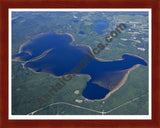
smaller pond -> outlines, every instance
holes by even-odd
[[[76,19],[72,21],[75,23],[78,23],[80,21]]]
[[[92,27],[94,30],[95,31],[99,34],[103,34],[105,29],[108,29],[109,27],[109,23],[106,21],[101,20],[97,20],[92,26]]]
[[[84,35],[86,33],[82,31],[79,31],[79,35],[80,34]]]

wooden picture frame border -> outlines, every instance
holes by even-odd
[[[0,3],[0,77],[0,116],[0,127],[5,128],[15,128],[13,127],[20,128],[31,127],[35,128],[36,127],[40,128],[45,127],[45,128],[58,127],[77,127],[81,128],[88,127],[120,127],[118,128],[125,127],[139,127],[143,128],[152,127],[156,128],[160,127],[160,109],[159,111],[160,105],[160,77],[159,73],[160,69],[159,66],[160,62],[159,55],[160,55],[159,50],[160,47],[158,37],[160,36],[158,30],[160,30],[159,9],[160,1],[156,0],[136,0],[132,1],[126,0],[114,0],[110,1],[102,0],[67,0],[63,0],[55,1],[57,0],[49,1],[41,1],[33,0],[29,1],[25,0],[16,0],[12,1],[6,0],[7,1],[1,0]],[[8,34],[8,9],[11,8],[120,8],[152,8],[152,119],[150,120],[8,120],[8,83],[9,74],[8,63],[8,44],[9,39]]]

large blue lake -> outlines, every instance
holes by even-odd
[[[110,61],[101,61],[95,58],[92,51],[89,47],[80,45],[71,45],[70,42],[74,41],[72,36],[68,34],[57,34],[52,31],[51,32],[40,34],[24,43],[20,50],[21,52],[17,54],[12,56],[14,60],[15,59],[25,62],[25,67],[33,70],[37,72],[44,72],[52,74],[56,76],[61,76],[66,73],[69,74],[84,74],[90,76],[90,80],[87,82],[82,94],[85,98],[93,100],[98,99],[102,99],[121,82],[128,71],[134,66],[138,64],[144,65],[146,66],[147,64],[142,58],[137,56],[126,54],[122,55],[122,59]]]

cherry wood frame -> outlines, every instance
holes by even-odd
[[[159,49],[160,47],[158,38],[160,35],[159,31],[160,29],[160,22],[159,18],[160,10],[160,0],[51,0],[53,1],[45,0],[12,0],[14,1],[8,0],[0,0],[0,128],[27,128],[29,127],[34,128],[38,127],[39,128],[53,128],[51,127],[59,128],[57,127],[65,128],[69,128],[78,127],[76,128],[102,127],[122,128],[127,127],[152,128],[156,128],[160,127],[160,72],[160,68],[159,63],[160,65]],[[8,66],[8,40],[9,42],[8,33],[8,8],[151,8],[152,10],[152,119],[150,120],[8,120],[8,84],[9,84],[8,80],[9,76],[8,71],[9,71]]]

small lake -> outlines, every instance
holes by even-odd
[[[80,21],[76,19],[73,20],[74,23],[78,23]]]
[[[87,82],[82,94],[85,98],[93,100],[98,99],[102,99],[121,82],[128,71],[136,65],[139,64],[147,66],[147,63],[140,57],[133,55],[126,54],[122,55],[122,59],[116,58],[120,60],[106,61],[101,61],[95,58],[91,50],[88,46],[76,45],[71,45],[71,42],[74,41],[74,37],[69,34],[58,34],[53,31],[49,32],[40,34],[34,37],[23,44],[20,50],[21,52],[17,54],[12,56],[13,59],[25,62],[24,66],[33,70],[36,72],[43,72],[55,75],[56,76],[61,76],[65,73],[70,74],[82,74],[90,76],[90,80]]]
[[[79,30],[79,34],[84,35],[85,33],[86,32],[80,31]]]
[[[108,29],[109,27],[109,22],[101,20],[97,20],[92,26],[92,27],[96,33],[97,32],[99,34],[103,34],[105,29]]]

